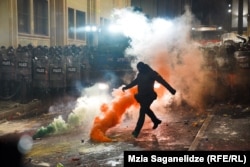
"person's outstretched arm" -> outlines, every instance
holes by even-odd
[[[133,87],[137,85],[137,77],[136,79],[132,81],[132,82],[127,85],[123,87],[122,88],[123,91],[125,91],[125,90]]]
[[[168,83],[157,73],[155,74],[156,76],[155,75],[156,79],[155,77],[156,81],[163,85],[165,88],[169,90],[172,95],[175,95],[176,91],[172,86]]]

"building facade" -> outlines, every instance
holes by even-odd
[[[52,46],[59,46],[75,44],[78,45],[85,45],[87,42],[87,31],[84,30],[88,26],[99,26],[109,19],[111,11],[115,8],[122,8],[130,6],[130,0],[55,0],[0,0],[0,20],[1,24],[0,31],[0,46],[11,46],[16,47],[19,45],[26,45],[31,44],[35,46],[41,45]]]
[[[155,17],[172,18],[184,13],[186,5],[193,7],[195,2],[191,0],[110,0],[0,0],[0,20],[1,24],[0,29],[0,46],[14,46],[31,44],[35,46],[41,45],[52,46],[59,46],[75,44],[78,45],[85,45],[88,43],[91,32],[86,31],[86,26],[95,26],[99,27],[108,22],[111,13],[114,8],[122,8],[130,6],[135,6],[141,8],[145,14],[151,18]],[[241,29],[247,35],[249,36],[249,7],[248,9],[249,0],[240,0],[242,3],[242,13],[241,11],[242,18],[239,23],[238,11],[239,7],[239,0],[232,0],[230,1],[232,12],[229,19],[232,21],[227,21],[231,31],[237,31],[238,27],[244,27]],[[98,39],[94,39],[91,35],[91,43],[95,42]]]

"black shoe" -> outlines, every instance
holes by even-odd
[[[137,138],[139,134],[140,133],[138,133],[134,131],[133,130],[132,134],[134,138]]]
[[[153,129],[156,129],[157,128],[160,123],[161,125],[161,122],[163,121],[159,120],[158,121],[154,123]]]

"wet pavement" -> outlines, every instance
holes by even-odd
[[[250,105],[220,105],[216,110],[211,116],[211,120],[207,128],[202,133],[199,137],[200,141],[197,146],[196,150],[208,150],[219,151],[221,150],[226,151],[226,150],[230,151],[234,150],[239,151],[250,151]]]
[[[123,166],[123,155],[124,151],[150,150],[156,150],[169,151],[173,150],[177,151],[200,150],[204,151],[219,150],[250,150],[250,136],[249,132],[250,126],[250,105],[245,105],[219,104],[207,109],[202,113],[198,113],[187,107],[171,108],[165,108],[164,112],[156,113],[163,121],[156,130],[152,130],[152,124],[149,119],[146,119],[144,126],[138,138],[133,138],[131,134],[137,119],[125,120],[120,124],[110,130],[105,134],[109,137],[113,139],[113,142],[103,143],[98,143],[92,142],[89,138],[89,129],[83,126],[77,127],[70,131],[63,133],[50,135],[33,140],[33,144],[32,149],[25,154],[24,158],[25,166],[29,167],[36,166],[59,166],[60,164],[66,167],[81,166]],[[61,110],[60,112],[46,112],[36,116],[12,120],[2,119],[0,123],[0,136],[8,134],[17,134],[21,137],[24,133],[32,136],[39,127],[48,125],[56,117],[62,114]]]
[[[63,164],[65,166],[123,166],[123,151],[150,150],[187,150],[194,139],[204,120],[201,116],[197,116],[179,111],[179,115],[177,115],[172,111],[166,111],[163,122],[156,130],[152,130],[152,125],[150,121],[146,120],[144,128],[138,138],[133,138],[131,133],[136,122],[125,122],[111,129],[107,132],[107,136],[116,141],[108,143],[95,143],[89,140],[88,134],[83,132],[85,131],[84,127],[80,127],[75,131],[66,134],[50,136],[34,141],[33,150],[26,156],[32,158],[31,166],[35,166],[41,164],[42,162],[47,163],[51,166],[54,166],[59,163]]]

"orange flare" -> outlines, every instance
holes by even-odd
[[[133,105],[137,105],[137,103],[133,96],[134,96],[135,93],[138,87],[134,87],[134,88],[127,90],[125,93],[119,90],[114,93],[116,93],[115,98],[111,103],[110,105],[106,104],[103,104],[100,108],[101,112],[105,114],[103,118],[97,117],[95,118],[93,127],[92,128],[90,135],[91,140],[97,142],[110,142],[113,140],[109,138],[105,135],[105,134],[107,130],[113,127],[119,123],[121,119],[123,114],[125,113],[127,109]]]

